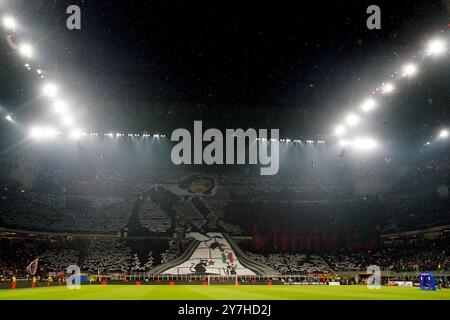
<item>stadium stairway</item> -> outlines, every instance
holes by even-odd
[[[148,273],[155,275],[188,275],[192,274],[205,275],[222,275],[226,276],[237,275],[275,275],[280,274],[273,269],[248,257],[230,237],[221,233],[209,233],[205,235],[198,233],[192,233],[187,235],[195,240],[181,256],[174,260],[156,267]]]
[[[274,269],[268,266],[249,257],[244,253],[233,239],[227,234],[223,234],[224,237],[230,245],[240,262],[247,268],[259,275],[279,275],[280,273]]]
[[[183,253],[182,255],[173,260],[155,267],[149,271],[149,274],[154,275],[159,275],[168,270],[187,261],[192,255],[197,248],[200,242],[196,240],[194,240]]]

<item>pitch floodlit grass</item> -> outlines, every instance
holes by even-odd
[[[450,300],[450,290],[446,289],[435,292],[422,291],[417,288],[383,287],[379,290],[370,290],[364,286],[347,286],[333,287],[311,286],[183,286],[132,286],[113,285],[109,286],[83,286],[81,290],[70,290],[65,287],[40,288],[30,289],[0,290],[0,300],[217,300],[348,300]]]

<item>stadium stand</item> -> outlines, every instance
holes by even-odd
[[[35,188],[27,188],[16,181],[6,180],[0,181],[0,225],[6,234],[16,233],[14,241],[7,240],[11,236],[3,236],[0,263],[3,274],[23,274],[24,267],[36,257],[40,258],[42,270],[55,272],[70,263],[78,264],[88,273],[124,273],[150,272],[161,273],[186,261],[195,250],[195,242],[181,239],[190,232],[220,232],[242,265],[259,273],[306,274],[349,272],[360,272],[373,263],[386,271],[405,272],[421,270],[449,270],[449,261],[447,249],[450,220],[447,185],[449,180],[448,157],[418,163],[405,172],[389,193],[363,196],[350,192],[346,183],[337,183],[336,177],[323,180],[309,177],[304,182],[286,177],[265,177],[249,175],[175,172],[167,173],[126,174],[122,171],[106,171],[92,172],[88,175],[73,170],[47,169],[39,173]],[[26,236],[37,232],[44,234],[37,243],[33,243]],[[246,237],[246,241],[234,241],[235,237]],[[69,235],[74,241],[61,241]]]

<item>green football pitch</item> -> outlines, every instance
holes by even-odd
[[[334,287],[316,286],[141,286],[111,285],[109,286],[84,286],[79,290],[70,290],[65,287],[57,287],[26,289],[6,289],[0,290],[0,300],[133,300],[254,300],[450,300],[450,288],[437,291],[421,291],[417,288],[383,287],[378,290],[370,290],[364,286],[338,286]]]

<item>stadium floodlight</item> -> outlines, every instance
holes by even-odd
[[[66,102],[62,100],[59,100],[55,102],[53,106],[55,112],[61,114],[67,112],[68,108],[68,106]]]
[[[58,133],[56,130],[50,127],[41,127],[37,126],[39,127],[32,127],[30,131],[30,136],[33,138],[40,139],[42,138],[47,139],[56,137]]]
[[[340,142],[339,140],[339,145],[342,147],[350,146],[351,144],[351,142],[347,140],[341,140]]]
[[[394,85],[390,83],[387,83],[383,85],[382,92],[383,94],[390,93],[395,89]]]
[[[7,121],[12,122],[13,120],[12,116],[8,114],[5,118]]]
[[[357,138],[350,141],[351,140],[343,140],[339,141],[339,145],[342,147],[351,147],[356,150],[359,151],[371,151],[377,148],[378,146],[378,142],[374,139],[373,138],[361,137],[362,138]]]
[[[52,83],[46,83],[43,87],[42,91],[45,96],[52,98],[57,96],[59,90],[58,86]]]
[[[413,64],[409,64],[405,66],[404,65],[403,71],[403,75],[406,76],[412,76],[416,74],[417,72],[417,66]]]
[[[376,104],[375,100],[370,98],[368,98],[362,103],[361,108],[364,112],[369,112],[375,108]]]
[[[34,50],[32,46],[30,44],[26,43],[23,43],[18,46],[19,53],[23,56],[29,58],[31,58],[34,52]]]
[[[64,115],[66,116],[63,116],[62,120],[63,124],[67,126],[71,126],[74,122],[73,117],[69,115]]]
[[[439,138],[442,139],[447,139],[449,136],[449,131],[445,129],[441,131],[439,135]]]
[[[71,131],[70,136],[71,139],[78,140],[84,136],[82,135],[84,135],[82,131],[78,129],[75,129]]]
[[[2,22],[3,26],[8,30],[12,31],[16,29],[17,26],[16,21],[12,16],[5,16],[4,18],[3,16]]]
[[[355,149],[363,151],[370,151],[376,149],[378,146],[378,144],[374,139],[370,138],[358,138],[353,141],[353,144],[352,144]]]
[[[346,118],[346,122],[349,126],[353,127],[359,124],[360,120],[361,120],[359,116],[353,113],[350,113]]]
[[[43,129],[40,127],[32,127],[30,130],[30,136],[33,138],[37,138],[41,137],[43,133]]]
[[[443,54],[446,50],[446,46],[444,41],[440,39],[434,39],[429,42],[427,50],[428,55],[439,55]]]
[[[56,137],[58,133],[55,129],[48,127],[46,129],[45,127],[44,133],[44,137],[47,138],[51,138]]]
[[[347,131],[346,127],[342,125],[338,125],[335,129],[335,134],[338,136],[343,136],[346,132]]]

